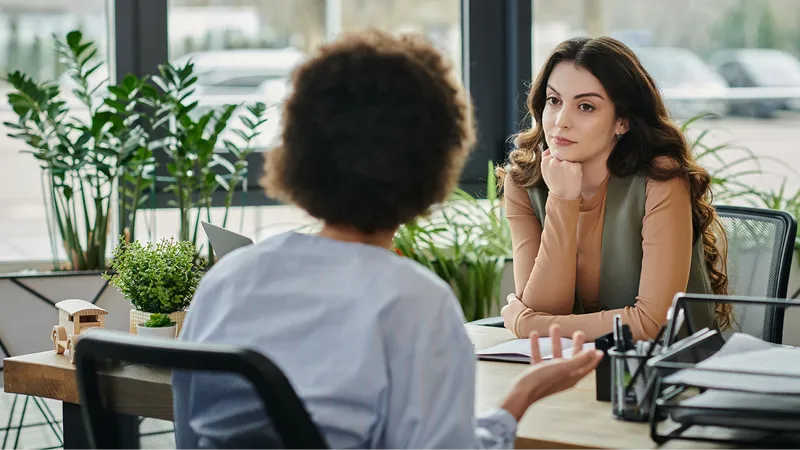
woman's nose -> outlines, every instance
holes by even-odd
[[[571,118],[569,113],[567,112],[567,108],[563,108],[558,114],[556,118],[555,125],[559,128],[567,129],[571,127]]]

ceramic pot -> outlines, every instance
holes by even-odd
[[[133,309],[130,312],[130,334],[137,334],[138,330],[138,325],[146,322],[150,319],[151,313]],[[176,323],[177,330],[176,335],[180,334],[185,317],[188,311],[184,310],[171,313],[168,315],[171,320]]]
[[[147,327],[137,324],[137,335],[145,337],[157,338],[170,339],[175,339],[177,335],[177,326],[175,325],[170,326],[166,327]]]

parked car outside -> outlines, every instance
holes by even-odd
[[[728,105],[726,98],[728,87],[727,82],[701,59],[698,55],[689,49],[674,47],[634,47],[633,49],[646,69],[655,80],[658,86],[662,90],[668,108],[673,117],[683,119],[706,113],[722,116],[727,115]]]

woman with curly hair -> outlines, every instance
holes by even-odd
[[[613,315],[620,314],[636,339],[653,338],[664,323],[674,295],[679,292],[726,294],[725,235],[711,202],[710,175],[694,161],[691,149],[680,129],[672,123],[656,84],[630,49],[614,38],[572,38],[554,48],[528,95],[528,109],[533,118],[533,127],[516,135],[516,149],[510,154],[507,166],[498,170],[504,191],[505,207],[512,235],[516,292],[502,311],[505,326],[521,337],[533,332],[543,335],[555,324],[566,334],[581,329],[592,339],[612,331]],[[715,311],[703,307],[693,312],[695,322],[726,328],[732,317],[729,305],[718,304]]]

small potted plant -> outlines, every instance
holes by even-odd
[[[163,314],[176,324],[176,334],[180,333],[185,314],[201,277],[203,268],[202,261],[196,262],[196,247],[190,242],[171,239],[163,239],[157,243],[149,242],[143,245],[138,240],[128,243],[120,242],[114,251],[110,267],[115,272],[103,274],[109,283],[117,288],[134,307],[130,313],[130,332],[135,335],[140,329],[138,325],[147,323],[153,314]]]
[[[155,313],[150,315],[149,319],[146,322],[136,325],[138,335],[146,337],[165,338],[175,338],[177,335],[177,326],[176,322],[170,319],[169,315],[165,314]]]

